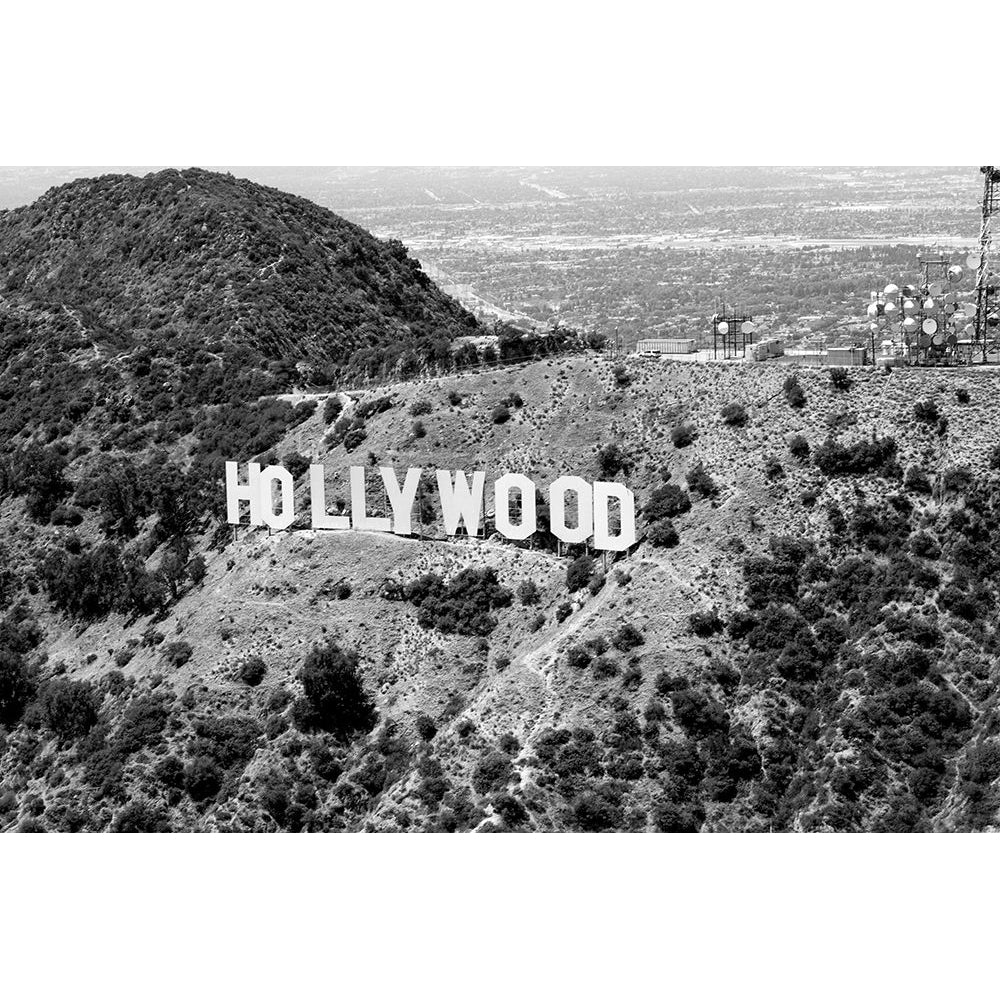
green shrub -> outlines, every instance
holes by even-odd
[[[402,588],[398,595],[418,607],[418,621],[421,626],[434,628],[447,634],[486,636],[496,627],[497,621],[492,612],[510,605],[513,597],[510,591],[499,585],[495,568],[490,567],[482,569],[470,568],[462,570],[446,583],[438,574],[426,574]]]
[[[171,666],[175,668],[179,668],[189,661],[193,653],[193,647],[187,641],[181,640],[177,640],[166,644],[163,649],[162,654],[165,661]]]
[[[720,415],[723,422],[729,426],[740,427],[744,427],[748,421],[748,415],[745,408],[741,403],[733,402],[725,405],[721,410]]]
[[[314,648],[306,658],[299,675],[304,691],[304,698],[296,703],[296,724],[305,729],[317,728],[343,738],[358,732],[368,732],[375,726],[376,714],[373,701],[364,689],[359,671],[359,657],[356,651],[342,648],[332,640],[325,645]]]
[[[633,462],[626,452],[616,443],[609,443],[600,448],[597,454],[598,466],[602,475],[610,478],[622,473],[629,473],[633,467]]]
[[[671,548],[676,546],[679,542],[679,535],[672,521],[668,519],[663,519],[653,523],[647,533],[647,539],[654,547]]]
[[[806,403],[806,395],[800,383],[795,375],[789,375],[785,380],[783,384],[783,392],[788,403],[793,409],[803,408]]]
[[[582,589],[590,583],[594,571],[595,565],[593,558],[589,554],[585,553],[579,556],[568,565],[566,576],[566,583],[568,590],[572,593]]]
[[[698,494],[704,498],[711,499],[719,495],[719,487],[705,468],[702,462],[698,462],[688,473],[686,477],[687,485],[691,491]]]
[[[297,480],[307,472],[311,463],[309,459],[296,451],[292,451],[285,454],[282,461],[283,466],[292,476],[294,480]]]
[[[523,606],[528,606],[538,604],[541,597],[541,591],[536,582],[530,578],[522,581],[518,588],[517,592],[518,598]]]
[[[253,687],[259,685],[266,675],[267,669],[263,659],[259,656],[253,656],[242,663],[239,672],[239,676],[242,681],[249,686]]]
[[[33,694],[33,688],[24,662],[21,656],[7,648],[0,646],[0,724],[13,725],[19,720]]]
[[[686,447],[693,443],[697,435],[696,427],[689,423],[681,423],[672,428],[670,434],[671,440],[675,447],[680,448]]]
[[[40,696],[40,705],[46,725],[63,741],[70,742],[87,734],[97,722],[98,714],[102,699],[91,683],[71,681],[63,678],[57,678],[45,684]]]
[[[810,447],[806,438],[800,434],[794,434],[789,439],[788,443],[789,451],[793,457],[801,461],[807,460],[810,454]]]
[[[223,776],[221,770],[211,758],[206,756],[201,756],[193,759],[185,766],[184,777],[184,787],[193,800],[200,802],[215,797],[221,789]]]
[[[171,831],[168,811],[161,805],[141,800],[137,800],[125,805],[115,816],[110,828],[113,833],[166,833]]]
[[[682,489],[670,483],[664,483],[653,490],[643,507],[643,513],[648,522],[653,522],[668,518],[672,519],[691,510],[691,500],[687,493]]]
[[[849,372],[845,368],[839,367],[834,367],[829,370],[829,377],[833,388],[837,391],[843,392],[848,390],[851,386],[851,380]]]

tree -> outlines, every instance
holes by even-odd
[[[530,579],[525,579],[519,586],[517,592],[518,597],[522,605],[527,606],[533,605],[539,602],[541,595],[540,589],[535,581]]]
[[[207,570],[205,559],[199,554],[191,558],[186,565],[186,573],[191,582],[196,585],[202,582],[206,574]]]
[[[329,397],[325,403],[323,412],[324,422],[327,424],[334,422],[340,415],[343,408],[343,404],[339,397],[335,395]]]
[[[707,499],[715,498],[719,493],[719,487],[705,468],[703,462],[698,462],[688,473],[686,478],[689,489]]]
[[[654,547],[671,548],[679,544],[679,535],[671,520],[665,518],[652,524],[647,534],[648,540]]]
[[[643,513],[648,522],[652,522],[668,518],[674,518],[691,510],[691,499],[684,490],[670,483],[665,483],[652,491],[643,508]]]
[[[594,559],[588,554],[584,553],[574,560],[567,569],[566,580],[569,591],[574,592],[583,588],[589,583],[594,570]]]
[[[19,720],[33,693],[32,687],[22,657],[7,648],[0,647],[0,723],[11,725]]]
[[[632,461],[617,443],[610,443],[605,445],[599,450],[597,455],[599,469],[604,476],[612,477],[621,472],[628,473],[632,470]]]
[[[283,462],[284,466],[292,476],[293,480],[297,480],[306,473],[310,465],[310,460],[297,451],[292,451],[284,455]]]
[[[191,798],[197,801],[203,801],[218,794],[222,784],[222,771],[210,756],[203,755],[195,758],[186,765],[184,773],[184,786]]]
[[[101,697],[90,682],[77,682],[57,677],[44,686],[40,700],[41,708],[46,725],[64,741],[70,742],[85,735],[97,722]]]
[[[332,639],[327,645],[314,648],[306,658],[299,675],[305,694],[304,705],[297,704],[297,722],[304,723],[306,728],[318,728],[343,738],[357,732],[368,732],[375,726],[376,714],[373,701],[364,689],[358,668],[360,659],[356,651],[343,649]]]
[[[800,383],[795,375],[789,375],[785,380],[783,384],[783,390],[787,403],[794,409],[799,409],[804,407],[806,403],[806,395]]]

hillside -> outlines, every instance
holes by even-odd
[[[60,509],[48,512],[44,457],[38,455],[2,507],[10,552],[0,708],[6,722],[0,811],[8,829],[419,829],[902,830],[987,828],[995,822],[1000,761],[995,704],[1000,537],[995,526],[999,482],[990,417],[1000,385],[995,372],[855,371],[834,383],[828,370],[632,362],[620,370],[594,355],[306,400],[272,449],[291,469],[305,456],[327,464],[334,503],[353,463],[526,472],[542,486],[562,472],[625,480],[641,499],[645,540],[610,566],[498,540],[447,539],[430,518],[424,540],[365,534],[219,527],[219,491],[149,489],[141,463],[121,459],[95,492],[86,454],[67,465]],[[227,457],[251,459],[257,448],[235,448]]]
[[[448,356],[453,338],[478,331],[476,320],[432,283],[398,241],[379,241],[359,227],[306,200],[227,175],[190,169],[163,171],[143,177],[111,175],[55,187],[30,206],[0,213],[0,398],[5,403],[1,429],[11,438],[28,428],[57,437],[60,420],[91,420],[91,437],[112,425],[140,443],[152,437],[166,444],[187,433],[199,407],[208,403],[253,404],[261,393],[277,392],[303,380],[323,384],[348,375],[415,369]]]

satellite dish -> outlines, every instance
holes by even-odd
[[[926,313],[933,313],[937,311],[937,303],[930,297],[923,302],[923,311]]]
[[[921,334],[918,338],[918,346],[922,348],[928,348],[931,344],[931,337],[925,334]]]
[[[914,298],[916,297],[918,290],[916,286],[910,285],[905,285],[903,289],[903,293],[905,297]]]
[[[978,270],[981,262],[981,255],[978,253],[967,255],[966,262],[966,267],[971,270]]]
[[[951,291],[944,295],[944,301],[947,303],[958,303],[958,293]]]
[[[877,317],[879,312],[877,303],[873,303],[868,306],[867,311],[867,315],[873,318]]]
[[[895,298],[899,293],[899,289],[897,285],[890,283],[884,288],[884,294],[887,299]]]
[[[1000,315],[995,313],[991,313],[987,316],[986,321],[989,326],[994,327],[1000,325]]]
[[[962,267],[958,265],[953,265],[948,270],[948,274],[949,280],[956,283],[961,281],[964,273]]]
[[[932,340],[933,346],[938,347],[943,346],[944,342],[944,335],[941,333],[937,333],[933,335]]]
[[[925,334],[932,335],[936,333],[938,329],[938,324],[936,320],[932,318],[926,318],[922,324],[922,330]]]
[[[944,308],[945,313],[950,316],[956,312],[958,308],[957,304],[949,302],[946,302]]]
[[[886,301],[884,308],[884,315],[888,317],[894,315],[898,310],[897,305],[892,301]]]
[[[904,314],[909,315],[917,311],[917,304],[915,300],[911,298],[907,298],[902,301],[902,306]]]
[[[969,324],[964,328],[963,332],[967,338],[972,338],[975,334],[975,327],[973,324]]]
[[[756,324],[752,321],[748,321],[742,324],[742,329],[745,333],[750,334],[754,333],[756,329]]]
[[[948,346],[953,347],[958,344],[958,339],[955,334],[951,334],[946,337],[946,342]]]
[[[879,331],[879,327],[878,323],[871,323],[869,327],[871,333],[875,333]]]
[[[943,294],[943,285],[939,282],[931,282],[928,287],[928,291],[931,296],[936,298]]]
[[[902,329],[907,333],[914,333],[918,328],[918,321],[913,317],[906,317],[902,323]]]
[[[718,332],[723,335],[728,334],[729,330],[729,324],[723,321],[718,324]]]

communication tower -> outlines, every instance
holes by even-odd
[[[979,168],[985,177],[979,249],[965,258],[965,268],[946,257],[920,258],[921,278],[919,284],[887,284],[883,291],[871,293],[868,311],[874,364],[876,339],[881,339],[883,361],[919,365],[964,365],[986,362],[1000,350],[1000,317],[997,313],[997,296],[1000,291],[1000,274],[996,273],[992,247],[992,220],[1000,211],[1000,168],[986,166]],[[963,281],[966,269],[975,274],[974,288]]]
[[[746,357],[746,346],[753,343],[753,335],[756,329],[752,316],[744,314],[741,310],[734,310],[721,303],[719,309],[712,317],[713,335],[713,357],[719,359],[721,349],[723,358]]]

